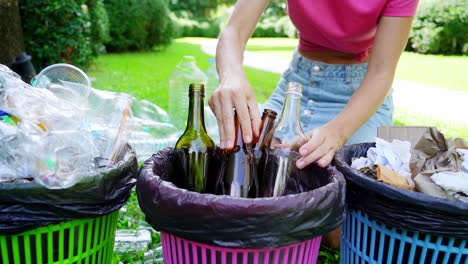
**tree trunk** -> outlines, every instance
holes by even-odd
[[[1,37],[0,46],[0,63],[11,67],[15,61],[16,57],[20,55],[24,50],[24,44],[19,8],[19,0],[0,0],[0,39]]]

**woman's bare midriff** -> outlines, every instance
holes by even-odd
[[[368,62],[369,58],[370,58],[370,54],[368,55],[361,61],[356,60],[356,55],[354,54],[335,51],[307,51],[299,50],[299,53],[306,58],[311,60],[318,61],[330,64],[356,64]]]

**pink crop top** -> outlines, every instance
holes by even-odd
[[[415,16],[418,0],[288,0],[288,13],[293,23],[299,31],[299,49],[305,51],[309,51],[330,50],[356,54],[356,60],[361,61],[367,56],[372,47],[379,18],[383,16],[393,16],[398,17]]]

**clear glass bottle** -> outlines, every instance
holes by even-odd
[[[223,183],[223,194],[235,197],[250,198],[254,198],[258,197],[258,181],[256,175],[255,156],[254,158],[252,144],[244,144],[239,122],[236,114],[234,114],[235,118],[235,131],[236,129],[235,140],[236,143],[233,149],[224,151],[224,153],[227,157],[227,162],[225,176]]]
[[[196,63],[195,57],[191,56],[184,56],[170,76],[169,85],[169,116],[172,123],[179,131],[179,135],[183,132],[185,120],[187,116],[188,112],[187,106],[189,102],[186,93],[187,84],[196,83],[202,84],[206,86],[207,82],[207,77],[199,68]]]
[[[293,152],[297,152],[302,145],[308,140],[302,129],[300,122],[300,105],[302,94],[302,86],[300,83],[290,82],[287,86],[285,94],[285,100],[280,118],[274,129],[270,131],[268,137],[271,137],[270,149],[271,148],[276,150],[276,158],[278,161],[278,169],[273,179],[265,176],[262,183],[262,197],[275,197],[282,196],[285,192],[288,179],[291,172],[292,166],[295,166],[295,159],[298,157]]]
[[[191,83],[189,87],[189,110],[186,128],[184,132],[177,142],[175,148],[177,150],[182,150],[183,160],[185,164],[187,172],[184,179],[179,179],[181,187],[193,191],[199,192],[201,193],[205,191],[208,167],[208,153],[215,147],[214,143],[207,133],[205,128],[204,119],[204,109],[203,105],[204,99],[204,84],[195,84]]]

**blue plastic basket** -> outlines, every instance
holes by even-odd
[[[468,246],[467,241],[459,238],[455,238],[439,236],[423,233],[413,232],[388,226],[382,223],[378,223],[359,210],[347,210],[346,217],[341,227],[341,263],[349,264],[356,263],[419,263],[424,264],[428,263],[433,264],[468,264]]]

